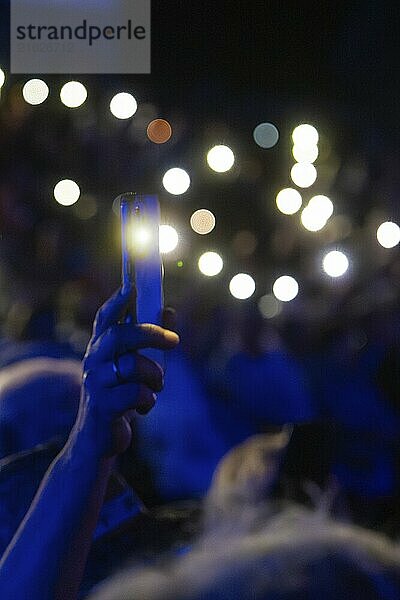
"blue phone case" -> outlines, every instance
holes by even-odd
[[[122,259],[122,286],[134,284],[136,291],[136,305],[133,309],[133,314],[127,315],[127,320],[133,320],[139,323],[153,323],[161,325],[163,305],[163,267],[159,249],[160,205],[156,195],[143,195],[130,192],[120,196]],[[147,349],[140,352],[163,366],[164,362],[164,355],[162,351],[155,349]]]

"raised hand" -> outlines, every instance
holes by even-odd
[[[163,387],[163,371],[160,365],[141,355],[138,351],[144,348],[156,348],[167,350],[176,346],[180,338],[173,332],[153,324],[143,324],[123,323],[121,320],[132,299],[132,289],[124,292],[120,289],[99,309],[94,322],[93,333],[84,358],[84,378],[81,402],[80,421],[92,420],[97,431],[97,440],[104,445],[105,452],[110,455],[122,452],[128,447],[131,437],[130,423],[127,417],[131,416],[133,410],[141,414],[147,413],[155,405],[156,395]]]

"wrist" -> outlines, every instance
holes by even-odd
[[[70,434],[67,444],[69,448],[95,460],[103,460],[110,458],[109,450],[111,442],[111,424],[103,422],[98,414],[89,409],[80,407],[78,415],[74,426]]]

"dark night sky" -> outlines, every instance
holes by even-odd
[[[171,81],[178,89],[178,94],[193,99],[193,90],[197,92],[211,82],[207,93],[211,110],[219,105],[218,90],[227,88],[242,98],[247,98],[250,111],[257,107],[257,102],[273,98],[275,102],[303,103],[311,108],[323,105],[345,111],[361,110],[364,115],[385,120],[385,110],[398,115],[398,61],[400,47],[397,34],[399,21],[395,12],[390,12],[391,3],[375,0],[350,2],[234,2],[226,0],[217,2],[153,2],[153,82],[167,99],[171,89]]]

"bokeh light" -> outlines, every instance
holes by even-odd
[[[273,293],[276,298],[281,301],[286,302],[292,301],[298,294],[299,290],[299,286],[297,282],[293,277],[286,275],[280,277],[274,282],[273,287]]]
[[[170,193],[174,195],[180,195],[184,193],[189,189],[190,185],[190,178],[187,172],[180,168],[172,168],[165,173],[163,177],[163,185],[166,190]]]
[[[172,252],[177,246],[179,242],[179,237],[177,232],[175,228],[169,225],[163,224],[165,225],[160,225],[159,232],[159,243],[160,253],[165,254]]]
[[[76,203],[80,196],[80,189],[78,185],[75,181],[68,179],[59,181],[54,188],[54,197],[56,201],[60,204],[64,206],[70,206]]]
[[[326,273],[330,276],[335,278],[344,275],[348,269],[349,265],[349,261],[347,257],[344,253],[340,251],[335,250],[327,253],[323,259],[323,268]]]
[[[210,233],[215,227],[216,221],[214,214],[210,211],[206,209],[199,209],[193,213],[190,219],[190,223],[192,230],[201,235],[205,235]]]
[[[304,163],[302,162],[310,163],[314,163],[318,157],[319,153],[318,146],[314,145],[315,146],[304,146],[294,145],[292,151],[293,156],[298,163]]]
[[[311,198],[308,204],[308,206],[314,213],[319,215],[323,219],[326,221],[332,216],[334,209],[333,203],[327,196],[323,195],[316,195]]]
[[[255,281],[250,275],[243,273],[239,273],[232,278],[230,282],[229,287],[230,292],[236,299],[240,299],[242,300],[250,298],[254,294],[256,287]]]
[[[311,186],[316,181],[317,177],[317,172],[315,166],[311,163],[295,163],[291,170],[291,178],[294,183],[299,187],[303,188],[307,188]]]
[[[5,81],[5,73],[3,69],[1,67],[0,70],[0,88],[4,85]]]
[[[34,105],[38,105],[44,102],[47,98],[49,94],[49,89],[47,85],[43,80],[39,79],[32,79],[27,81],[23,87],[22,92],[24,100],[29,104]]]
[[[281,311],[281,306],[279,302],[274,295],[270,294],[266,294],[259,299],[258,303],[258,307],[261,314],[264,318],[271,319],[278,315]]]
[[[70,81],[64,85],[61,89],[60,94],[60,98],[63,104],[69,108],[76,108],[82,105],[86,101],[88,93],[86,87],[81,83],[77,81]]]
[[[238,257],[243,258],[247,257],[253,254],[257,246],[258,242],[257,238],[253,232],[248,230],[240,230],[235,236],[232,242],[232,245],[235,253]]]
[[[198,262],[198,266],[201,273],[206,276],[210,277],[218,275],[222,271],[223,267],[223,260],[219,254],[215,252],[209,251],[201,255]]]
[[[276,197],[276,203],[277,207],[283,214],[290,215],[295,214],[300,208],[302,204],[302,197],[300,193],[296,190],[292,188],[285,188],[278,193]]]
[[[377,239],[380,245],[387,249],[392,248],[399,244],[400,240],[400,227],[395,223],[390,221],[386,221],[380,225],[377,231]]]
[[[158,144],[162,144],[167,142],[171,138],[172,134],[172,128],[169,122],[164,119],[157,118],[153,120],[148,124],[147,129],[147,135],[148,139],[154,143]]]
[[[308,205],[303,210],[301,214],[301,222],[305,229],[312,232],[320,231],[326,225],[327,219],[318,210],[314,210],[313,207]]]
[[[319,139],[319,135],[317,129],[313,126],[309,124],[301,124],[294,129],[292,134],[292,138],[294,145],[303,147],[308,146],[317,146]]]
[[[73,210],[76,217],[82,220],[87,220],[93,217],[97,214],[98,208],[96,198],[87,194],[85,194],[80,197],[80,201],[74,205]]]
[[[121,92],[116,94],[112,99],[110,103],[110,110],[113,115],[117,118],[122,120],[131,118],[135,114],[137,110],[137,102],[133,95],[129,93],[125,92]]]
[[[217,145],[210,150],[207,155],[207,162],[210,168],[216,172],[221,173],[227,172],[233,167],[235,160],[234,154],[232,150],[227,146],[223,145]]]
[[[257,145],[263,148],[271,148],[276,145],[279,139],[279,132],[275,125],[268,122],[258,124],[253,131],[253,137]]]

